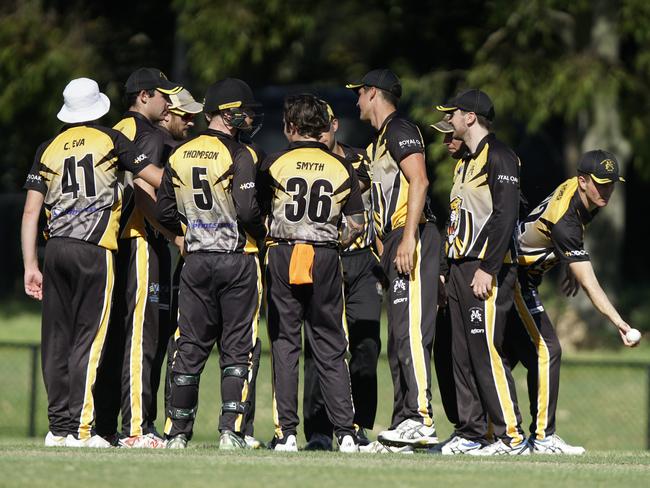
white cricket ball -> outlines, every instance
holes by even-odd
[[[626,332],[626,336],[627,340],[633,343],[639,342],[641,338],[641,334],[640,331],[634,328],[632,328]]]

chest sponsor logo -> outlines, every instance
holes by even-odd
[[[458,233],[462,207],[462,197],[455,197],[450,203],[450,211],[449,222],[447,230],[447,238],[449,243],[452,244]]]

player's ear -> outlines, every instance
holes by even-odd
[[[586,191],[588,183],[587,178],[589,178],[588,176],[580,174],[577,178],[578,178],[578,183],[581,190]]]

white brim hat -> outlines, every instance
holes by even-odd
[[[88,78],[79,78],[70,81],[63,91],[64,103],[57,115],[58,119],[66,123],[76,123],[96,120],[105,115],[110,110],[110,100],[106,95],[100,92],[97,82]]]

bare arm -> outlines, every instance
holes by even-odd
[[[424,155],[421,153],[414,153],[409,155],[400,162],[401,169],[405,177],[409,183],[407,207],[407,215],[402,237],[397,249],[394,262],[398,272],[406,274],[412,272],[416,245],[416,233],[424,207],[427,189],[429,184],[426,172]]]
[[[346,223],[341,232],[341,244],[343,249],[347,248],[353,242],[362,234],[365,227],[365,214],[361,213],[362,214],[346,215]]]
[[[154,187],[148,183],[146,179],[140,178],[144,172],[150,168],[155,169],[155,177],[158,182],[156,188],[160,187],[160,180],[164,171],[151,164],[138,173],[139,178],[134,180],[135,200],[137,207],[141,209],[148,222],[166,238],[180,249],[183,249],[183,237],[175,235],[159,223],[157,219],[156,198]]]
[[[42,275],[38,267],[37,246],[38,222],[44,199],[44,194],[34,190],[28,190],[22,219],[21,234],[21,242],[24,266],[24,288],[27,295],[38,300],[42,300]]]
[[[625,322],[612,304],[604,291],[600,285],[594,272],[593,267],[590,261],[581,261],[579,262],[573,262],[569,264],[569,269],[577,281],[584,290],[595,308],[609,320],[618,330],[622,340],[626,346],[632,346],[638,344],[629,342],[624,335],[631,327]]]

